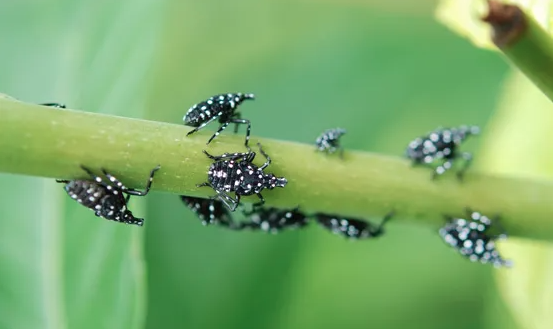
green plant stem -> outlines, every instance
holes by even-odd
[[[452,173],[431,181],[431,170],[423,167],[412,167],[408,161],[400,158],[347,150],[342,161],[338,156],[316,152],[313,145],[258,138],[251,138],[252,148],[258,140],[273,160],[267,171],[288,178],[288,186],[262,192],[269,206],[292,207],[299,205],[304,211],[332,213],[361,218],[381,217],[394,208],[397,213],[394,221],[405,220],[428,225],[437,228],[444,223],[443,214],[462,215],[466,206],[490,215],[501,214],[503,226],[513,235],[553,241],[553,182],[490,176],[469,172],[462,183]],[[211,162],[201,151],[206,148],[213,154],[244,151],[243,134],[233,135],[229,132],[224,133],[207,147],[205,143],[214,131],[202,131],[187,137],[186,133],[192,128],[180,125],[111,116],[72,110],[64,110],[0,99],[0,172],[69,179],[86,177],[79,167],[80,163],[97,170],[102,167],[113,173],[129,186],[137,188],[144,187],[149,171],[159,163],[161,167],[154,180],[153,190],[172,193],[206,197],[215,193],[208,188],[196,188],[196,184],[206,181],[206,172]],[[265,161],[258,152],[255,162],[260,164]],[[247,202],[256,202],[257,197],[243,198]]]
[[[488,15],[482,19],[491,25],[493,33],[492,41],[506,56],[509,60],[521,70],[528,78],[534,82],[550,100],[553,100],[553,40],[549,34],[529,15],[515,5],[505,4],[498,1],[488,1],[489,9]]]

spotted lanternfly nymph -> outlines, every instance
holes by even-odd
[[[448,221],[446,225],[439,230],[439,234],[445,242],[454,248],[462,255],[468,258],[473,262],[490,263],[497,267],[505,266],[512,267],[512,261],[503,259],[496,248],[495,241],[506,239],[507,236],[505,232],[493,235],[489,232],[492,226],[492,221],[487,217],[478,212],[467,209],[467,218],[461,218],[449,216],[444,216]],[[501,226],[499,230],[503,231]]]
[[[249,120],[241,118],[241,114],[236,111],[238,106],[245,100],[254,99],[254,94],[232,93],[216,95],[200,103],[193,105],[187,112],[183,118],[184,125],[196,128],[187,133],[187,136],[196,132],[218,118],[220,124],[219,128],[211,137],[206,144],[207,145],[225,129],[231,123],[235,123],[235,133],[237,132],[240,124],[246,124],[247,128],[245,142],[245,146],[249,149],[248,144],[251,128],[251,124]]]
[[[84,206],[94,211],[96,216],[123,223],[143,226],[144,219],[134,217],[132,213],[127,207],[127,205],[131,195],[138,196],[144,196],[148,194],[152,183],[155,172],[160,169],[159,165],[151,170],[150,176],[144,191],[140,191],[126,187],[117,179],[103,169],[100,169],[109,181],[105,181],[100,177],[93,174],[91,170],[81,165],[81,167],[93,180],[84,180],[80,179],[72,180],[55,180],[59,183],[65,183],[64,189],[70,197],[80,203]]]
[[[443,163],[436,167],[431,179],[444,173],[451,168],[455,160],[460,157],[464,159],[465,163],[463,168],[457,172],[457,176],[461,179],[472,161],[472,154],[464,152],[458,152],[459,145],[469,136],[478,134],[480,130],[478,126],[463,126],[456,128],[451,128],[437,129],[426,136],[417,138],[410,142],[406,152],[406,156],[413,161],[413,165],[421,164],[428,165],[437,160],[441,160]]]
[[[275,233],[289,228],[292,229],[305,227],[308,223],[307,217],[303,212],[299,211],[299,207],[291,209],[280,209],[272,207],[258,207],[248,211],[243,211],[249,220],[241,225],[245,228],[249,228],[253,230],[262,230],[266,232]]]
[[[43,103],[39,104],[39,105],[51,107],[58,108],[66,108],[65,104],[57,103]]]
[[[344,218],[343,216],[319,213],[315,214],[314,216],[317,222],[323,227],[331,231],[332,233],[342,235],[348,238],[359,239],[380,237],[384,232],[384,226],[387,221],[392,218],[394,213],[391,212],[386,215],[378,226],[377,226],[365,220],[352,218]]]
[[[227,207],[220,200],[200,198],[182,195],[180,197],[187,207],[193,211],[201,221],[204,226],[211,225],[218,225],[232,229],[240,229],[241,227],[233,221],[231,214]]]
[[[329,129],[323,132],[316,140],[316,144],[317,150],[322,152],[333,153],[339,150],[340,152],[340,157],[343,158],[343,149],[340,145],[340,137],[346,133],[346,130],[342,128],[332,128],[334,129]]]
[[[260,192],[264,189],[273,189],[276,187],[284,187],[287,183],[286,178],[279,178],[272,174],[267,174],[263,171],[268,167],[271,162],[270,157],[264,152],[260,143],[258,143],[259,151],[267,160],[260,168],[252,163],[257,153],[251,151],[244,153],[225,153],[219,156],[210,155],[207,151],[203,151],[209,158],[215,161],[210,167],[208,171],[208,181],[197,185],[197,187],[203,187],[207,186],[213,188],[218,194],[213,197],[221,200],[233,213],[240,202],[240,197],[256,194],[260,200],[254,207],[262,206],[265,201]],[[235,192],[235,199],[228,195],[229,192]]]

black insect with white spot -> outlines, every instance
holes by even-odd
[[[406,151],[406,156],[413,161],[413,165],[421,164],[425,165],[429,165],[436,160],[443,161],[440,165],[436,167],[431,179],[433,179],[451,169],[455,160],[460,157],[464,159],[465,163],[462,169],[457,172],[458,179],[462,179],[465,172],[472,161],[472,154],[465,152],[459,152],[458,147],[468,136],[479,134],[480,129],[476,126],[461,126],[457,128],[441,128],[434,131],[426,136],[417,138],[410,142]]]
[[[260,230],[271,233],[277,233],[285,229],[297,229],[305,227],[308,223],[308,218],[304,213],[300,211],[298,207],[291,209],[282,209],[271,207],[257,207],[243,213],[248,217],[248,221],[242,223],[242,227],[254,230]]]
[[[240,124],[246,124],[247,128],[245,142],[245,146],[249,149],[248,144],[251,128],[251,124],[249,120],[241,118],[241,114],[236,111],[238,106],[245,100],[254,100],[254,94],[234,93],[227,93],[213,96],[203,102],[193,105],[187,112],[183,118],[184,125],[196,128],[187,133],[187,136],[196,132],[218,118],[220,124],[219,128],[211,137],[206,144],[207,145],[225,129],[231,123],[235,123],[235,133],[237,132]]]
[[[335,234],[341,235],[349,238],[356,239],[373,238],[381,236],[384,232],[384,224],[393,217],[394,212],[391,212],[386,215],[378,226],[375,225],[365,220],[352,218],[346,218],[342,216],[329,214],[318,213],[314,215],[317,222],[323,227]]]
[[[334,129],[329,129],[323,132],[316,140],[316,146],[318,151],[325,152],[330,154],[336,152],[338,149],[340,152],[340,157],[343,158],[343,149],[340,144],[340,137],[346,133],[346,130],[342,128],[332,128]]]
[[[201,198],[182,195],[180,197],[187,207],[192,210],[201,221],[204,226],[211,225],[217,225],[236,230],[241,228],[241,226],[235,223],[232,218],[231,214],[227,207],[219,200]]]
[[[38,105],[51,107],[58,108],[66,108],[65,104],[57,103],[42,103]]]
[[[262,206],[265,202],[261,192],[265,188],[273,190],[276,187],[283,187],[288,183],[285,177],[278,178],[273,174],[264,172],[271,162],[270,157],[264,152],[260,143],[258,143],[259,151],[267,160],[260,168],[251,162],[255,159],[256,153],[252,151],[244,153],[225,153],[219,156],[213,156],[204,150],[203,152],[211,159],[215,161],[210,167],[208,171],[208,181],[197,185],[197,187],[203,187],[207,186],[212,188],[218,193],[216,197],[221,200],[233,213],[240,202],[240,196],[257,195],[260,200],[254,207]],[[231,191],[235,193],[235,199],[228,195]]]
[[[467,209],[467,218],[462,218],[449,216],[445,216],[448,221],[446,225],[439,230],[439,234],[445,242],[457,250],[460,254],[474,262],[489,263],[497,267],[505,266],[512,267],[512,261],[503,259],[496,248],[495,241],[506,239],[507,236],[503,229],[499,226],[500,233],[496,234],[489,233],[492,227],[492,220],[478,212]],[[493,221],[497,222],[498,218]]]
[[[125,187],[120,181],[103,169],[100,169],[108,180],[107,182],[100,177],[93,174],[91,170],[83,166],[80,167],[93,179],[89,180],[78,179],[74,180],[55,180],[59,183],[65,183],[64,189],[70,197],[89,209],[93,210],[96,216],[123,223],[142,226],[144,221],[142,218],[136,218],[128,208],[127,205],[131,195],[138,196],[144,196],[148,194],[152,183],[155,172],[160,169],[159,165],[151,170],[150,176],[144,191],[140,191]]]

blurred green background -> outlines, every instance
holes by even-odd
[[[439,126],[470,124],[485,126],[493,113],[508,65],[496,54],[477,49],[433,20],[431,1],[419,1],[417,6],[385,1],[276,1],[236,0],[232,1],[134,0],[107,1],[29,0],[0,2],[0,91],[27,102],[64,102],[71,108],[177,123],[191,105],[216,93],[236,91],[256,93],[257,99],[243,108],[243,116],[253,121],[253,135],[311,143],[323,129],[339,126],[349,131],[342,141],[344,147],[401,156],[409,140]],[[144,199],[133,200],[134,212],[147,218],[144,229],[101,220],[69,199],[53,180],[1,174],[0,183],[0,328],[340,328],[512,328],[510,316],[499,298],[491,274],[493,268],[470,263],[445,246],[436,233],[426,228],[391,222],[384,238],[373,241],[347,241],[315,227],[276,235],[228,232],[216,227],[205,227],[183,206],[177,196],[155,192]],[[477,138],[467,149],[478,150]]]

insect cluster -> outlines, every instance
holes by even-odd
[[[190,136],[214,121],[219,121],[219,129],[206,141],[208,146],[229,124],[234,124],[236,134],[240,125],[246,125],[244,144],[247,151],[214,155],[202,150],[211,163],[207,171],[206,181],[196,184],[197,187],[210,187],[214,193],[209,199],[180,195],[181,200],[199,219],[204,226],[214,225],[235,231],[260,231],[275,233],[286,230],[307,228],[312,221],[326,231],[351,239],[370,239],[384,235],[384,226],[394,215],[395,211],[389,211],[378,225],[364,219],[334,214],[302,212],[299,207],[284,209],[266,206],[263,191],[287,187],[288,179],[267,171],[273,160],[258,142],[258,151],[266,161],[260,165],[254,163],[257,153],[250,148],[251,121],[242,117],[238,107],[246,100],[255,100],[254,93],[227,93],[213,96],[190,107],[183,118],[184,125],[194,128],[185,134]],[[87,167],[81,166],[82,170],[88,175],[89,179],[60,180],[69,196],[84,206],[94,211],[95,215],[113,221],[140,226],[144,225],[144,219],[135,217],[127,207],[131,196],[144,196],[148,194],[156,171],[160,169],[159,165],[152,169],[144,191],[128,188],[120,181],[104,169],[100,169],[106,179],[96,175]],[[446,216],[447,222],[439,231],[439,236],[460,254],[474,262],[492,264],[497,267],[513,265],[511,261],[502,258],[496,248],[495,242],[506,238],[507,234],[501,229],[497,218],[492,219],[476,211],[468,210],[464,216]],[[464,160],[464,164],[457,172],[457,177],[461,180],[472,162],[472,154],[458,150],[462,143],[470,136],[479,134],[479,128],[474,125],[446,128],[439,128],[410,142],[405,152],[406,157],[415,165],[424,165],[432,168],[431,180],[451,170],[458,160]],[[331,128],[323,131],[315,140],[315,150],[326,154],[339,153],[340,161],[344,161],[344,150],[339,141],[346,132],[344,128]],[[247,211],[242,202],[242,197],[255,195],[259,199]],[[45,103],[39,105],[62,108],[66,105],[55,103]]]
[[[354,239],[364,239],[377,237],[383,234],[383,228],[385,223],[391,218],[393,213],[388,213],[379,225],[375,225],[363,219],[349,218],[342,216],[322,213],[308,214],[303,212],[297,207],[290,209],[283,209],[272,207],[256,207],[249,210],[243,210],[242,213],[246,220],[240,221],[234,219],[232,213],[228,211],[223,202],[218,200],[208,199],[186,196],[180,196],[187,207],[191,209],[201,221],[203,225],[214,224],[218,224],[224,227],[234,230],[241,230],[248,229],[254,231],[264,231],[268,233],[276,233],[290,229],[300,229],[306,227],[312,219],[323,228],[335,234]],[[219,214],[225,219],[223,220],[217,220]],[[216,219],[211,221],[206,221],[206,218]]]

